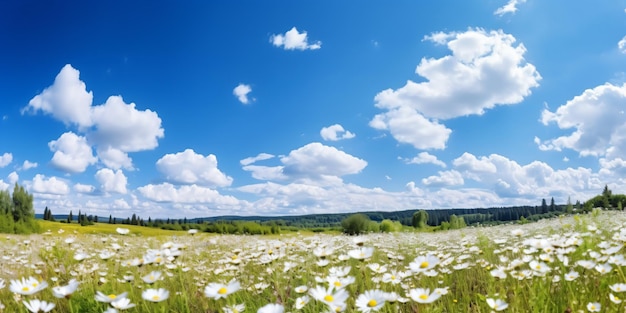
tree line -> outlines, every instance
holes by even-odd
[[[39,225],[35,218],[35,215],[33,205],[33,196],[26,191],[23,186],[21,186],[16,183],[11,195],[8,190],[0,191],[0,232],[4,233],[27,234],[39,232]]]

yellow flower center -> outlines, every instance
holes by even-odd
[[[377,301],[373,299],[371,300],[367,303],[368,308],[369,307],[375,307],[377,305]]]
[[[161,298],[157,295],[154,295],[152,298],[153,301],[159,301],[160,299]]]
[[[336,281],[334,283],[335,288],[336,287],[341,287],[342,284],[340,283],[342,282]]]
[[[428,295],[424,294],[420,295],[419,298],[423,300],[427,300],[428,299]]]
[[[332,302],[334,299],[332,295],[326,295],[324,298],[324,300],[328,302]]]
[[[596,306],[595,305],[591,305],[590,310],[591,311],[595,311],[596,310]]]
[[[32,287],[35,288],[38,286],[38,283],[34,282],[33,284],[32,282]]]
[[[151,280],[155,280],[155,277],[152,275],[150,275],[149,278]]]
[[[116,295],[115,294],[112,294],[108,295],[108,298],[111,299],[115,299],[116,297]]]
[[[541,268],[541,265],[538,264],[535,268],[538,270],[542,269]]]
[[[161,259],[163,258],[159,257],[155,259],[155,262],[159,263],[163,260]]]
[[[31,289],[27,286],[24,286],[22,289],[22,291],[26,292],[30,290]]]
[[[391,275],[391,279],[394,280],[396,279],[396,276],[395,275]]]
[[[429,265],[430,264],[426,261],[425,261],[420,264],[420,268],[421,268],[423,269],[428,267]]]
[[[231,258],[232,260],[236,260],[238,258],[237,255],[233,255]]]
[[[233,309],[232,312],[235,313],[239,313],[239,310],[235,309]]]
[[[218,294],[221,294],[222,295],[227,293],[227,289],[223,287],[218,290]]]

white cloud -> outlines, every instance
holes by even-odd
[[[244,84],[240,84],[234,88],[233,93],[238,99],[241,103],[245,104],[249,104],[250,102],[250,98],[249,100],[248,95],[252,90],[250,86],[251,85]],[[254,99],[251,100],[254,101]]]
[[[129,170],[134,170],[132,160],[127,153],[115,148],[109,146],[103,149],[97,149],[97,153],[99,158],[106,167],[113,169],[119,169],[123,168]]]
[[[437,175],[430,176],[426,178],[422,179],[422,183],[427,186],[433,187],[452,186],[464,185],[464,180],[462,176],[458,171],[454,170],[448,171],[439,171]]]
[[[252,173],[253,178],[261,180],[294,180],[300,182],[305,182],[315,184],[335,184],[341,182],[340,176],[354,174],[358,173],[367,166],[367,162],[330,146],[326,146],[318,142],[314,142],[292,151],[286,156],[279,158],[282,164],[277,166],[263,166],[253,165],[252,160],[246,160],[246,165],[241,168]]]
[[[148,109],[141,111],[136,109],[135,103],[126,104],[121,96],[112,96],[107,99],[105,104],[93,107],[93,112],[92,117],[95,124],[95,130],[87,135],[91,142],[98,145],[102,148],[106,148],[110,147],[125,152],[134,152],[155,149],[158,145],[158,139],[164,137],[164,131],[161,125],[161,120],[157,113]]]
[[[626,85],[616,86],[608,83],[585,91],[580,95],[575,97],[559,107],[555,112],[551,112],[546,109],[542,112],[541,120],[545,126],[553,122],[561,129],[573,129],[571,134],[543,141],[536,139],[535,141],[541,150],[559,150],[566,148],[576,151],[583,156],[606,156],[610,158],[621,156],[626,152],[626,118],[624,104],[626,100]]]
[[[436,120],[432,120],[425,117],[416,111],[408,107],[400,107],[381,114],[376,115],[369,124],[372,127],[381,130],[388,130],[391,134],[398,142],[410,144],[417,149],[445,149],[447,141],[452,131],[445,126],[441,124]]]
[[[560,198],[585,194],[577,199],[586,199],[590,190],[595,190],[602,185],[597,178],[597,174],[586,168],[569,168],[562,170],[555,170],[544,162],[534,161],[526,165],[522,165],[501,155],[493,154],[479,158],[467,152],[453,161],[455,168],[466,178],[482,183],[485,188],[494,190],[497,195],[504,198],[534,198],[552,196],[559,196]]]
[[[32,192],[45,194],[60,195],[66,195],[70,192],[68,184],[62,180],[55,177],[46,178],[46,177],[38,173],[33,179],[31,188]]]
[[[104,168],[97,171],[95,175],[96,180],[100,183],[100,189],[104,192],[113,192],[123,194],[127,194],[127,179],[122,170],[118,170],[114,171],[108,168]]]
[[[281,162],[284,164],[283,173],[288,176],[299,177],[316,177],[320,175],[337,176],[341,176],[358,173],[367,166],[367,162],[348,154],[333,147],[327,146],[317,142],[314,142],[292,151],[286,156],[281,158]]]
[[[252,164],[258,161],[266,160],[274,158],[274,155],[266,153],[261,153],[254,157],[250,157],[240,160],[240,164],[244,166]]]
[[[328,127],[323,127],[320,132],[320,134],[324,140],[331,141],[336,141],[344,139],[350,139],[355,137],[355,135],[349,131],[344,130],[344,128],[339,124],[335,124]]]
[[[113,201],[113,208],[118,209],[129,209],[131,208],[129,204],[123,199],[117,199]]]
[[[50,149],[54,154],[51,163],[55,168],[72,173],[77,173],[84,172],[88,166],[97,162],[97,158],[93,156],[92,150],[85,137],[79,136],[72,132],[66,132],[60,136],[57,140],[50,141],[48,145]]]
[[[133,170],[132,161],[127,153],[154,149],[158,144],[158,139],[163,138],[164,134],[160,119],[157,113],[150,110],[138,110],[134,103],[126,104],[121,96],[110,96],[104,104],[92,106],[93,97],[91,92],[87,92],[85,83],[80,80],[78,71],[68,64],[60,72],[57,76],[54,83],[40,94],[34,97],[22,111],[35,113],[41,111],[52,116],[68,125],[74,125],[78,127],[78,132],[86,138],[85,144],[91,147],[95,146],[101,161],[108,167],[116,169],[123,168]],[[82,172],[87,167],[69,165],[66,158],[57,162],[59,168],[71,172]],[[67,157],[59,154],[58,158]],[[88,162],[87,166],[96,163]]]
[[[5,191],[9,190],[10,184],[6,183],[1,179],[0,180],[0,191]]]
[[[36,168],[38,167],[38,163],[34,162],[31,162],[27,160],[25,160],[21,168],[23,170],[28,170],[32,168]]]
[[[28,105],[21,112],[30,112],[34,113],[40,110],[45,113],[50,114],[67,125],[74,124],[82,128],[91,126],[93,123],[91,119],[91,106],[93,98],[92,92],[87,92],[85,83],[79,79],[79,71],[68,64],[62,68],[60,72],[56,77],[54,83],[40,94],[31,99]]]
[[[216,187],[222,187],[232,185],[233,178],[226,175],[217,168],[218,164],[216,156],[212,154],[205,156],[196,153],[191,149],[186,149],[185,151],[174,154],[166,154],[156,162],[156,166],[159,171],[166,176],[166,179],[173,182],[185,184],[195,184],[206,185]]]
[[[317,41],[313,43],[309,44],[306,30],[301,33],[294,27],[288,31],[284,34],[275,34],[270,37],[270,41],[274,46],[279,47],[284,47],[285,50],[315,50],[321,48],[321,41]]]
[[[406,159],[405,162],[409,164],[433,164],[441,167],[446,168],[446,164],[435,156],[427,152],[421,152],[415,157],[411,159]]]
[[[5,167],[11,163],[13,159],[13,155],[10,153],[5,153],[1,155],[0,156],[0,168],[1,168]]]
[[[509,0],[507,4],[502,7],[498,8],[494,13],[495,15],[502,16],[508,13],[515,14],[517,10],[518,10],[517,5],[522,4],[526,2],[526,0]]]
[[[19,178],[19,175],[14,171],[7,176],[9,184],[13,185],[18,182]]]
[[[523,56],[526,50],[522,43],[515,46],[516,39],[511,35],[498,31],[487,31],[480,29],[470,29],[465,32],[435,33],[424,38],[439,44],[445,44],[453,54],[439,58],[423,58],[415,71],[427,81],[420,82],[407,81],[406,85],[396,90],[386,89],[375,96],[376,107],[387,111],[374,117],[370,123],[371,127],[389,131],[398,142],[409,143],[419,149],[443,149],[451,131],[439,123],[438,119],[447,119],[469,115],[482,115],[487,110],[499,105],[510,105],[519,103],[531,93],[530,89],[537,86],[541,77],[532,64],[526,62]]]
[[[618,48],[621,53],[625,53],[626,55],[626,36],[624,36],[618,43]]]
[[[144,186],[138,188],[138,191],[145,197],[151,200],[159,202],[192,203],[208,203],[218,205],[237,206],[240,202],[236,197],[220,195],[219,192],[210,188],[199,186],[194,184],[177,187],[169,183],[163,183],[157,185],[151,184]]]
[[[95,187],[91,185],[86,184],[76,183],[73,187],[74,191],[78,192],[79,193],[91,193],[95,191]]]

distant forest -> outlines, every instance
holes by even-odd
[[[73,215],[53,215],[50,209],[46,208],[44,215],[39,215],[40,218],[68,223],[76,221],[85,226],[98,222],[103,223],[136,225],[166,229],[179,230],[197,229],[201,231],[219,233],[249,233],[254,234],[277,233],[281,230],[293,230],[304,229],[321,230],[330,228],[340,229],[342,221],[354,213],[317,214],[294,216],[225,216],[187,219],[156,219],[140,217],[134,214],[130,218],[122,219],[111,216],[107,218],[83,214],[79,212],[77,216]],[[544,198],[540,206],[523,206],[453,209],[434,209],[424,210],[427,214],[427,225],[436,227],[450,222],[451,218],[462,218],[468,226],[485,225],[492,225],[516,221],[534,221],[583,210],[583,206],[578,202],[574,205],[569,202],[565,205],[556,205],[552,198],[549,205]],[[413,226],[413,217],[415,213],[423,210],[406,210],[390,212],[358,212],[367,216],[372,221],[380,223],[384,220],[396,221],[406,226]]]

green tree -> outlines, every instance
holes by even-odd
[[[548,207],[545,199],[546,198],[542,199],[541,210],[541,214],[549,213],[548,212]]]
[[[413,227],[420,229],[422,229],[426,227],[428,219],[428,213],[424,210],[418,210],[420,211],[416,211],[413,215],[412,222]]]
[[[345,218],[341,223],[344,233],[351,235],[357,235],[362,233],[366,231],[370,220],[368,216],[364,214],[353,214]]]
[[[68,223],[72,223],[73,219],[73,215],[72,211],[70,211],[68,217],[67,216],[67,221]]]
[[[569,196],[568,198],[566,208],[566,213],[568,214],[572,214],[573,212],[573,208],[574,208],[571,202],[571,200]]]

